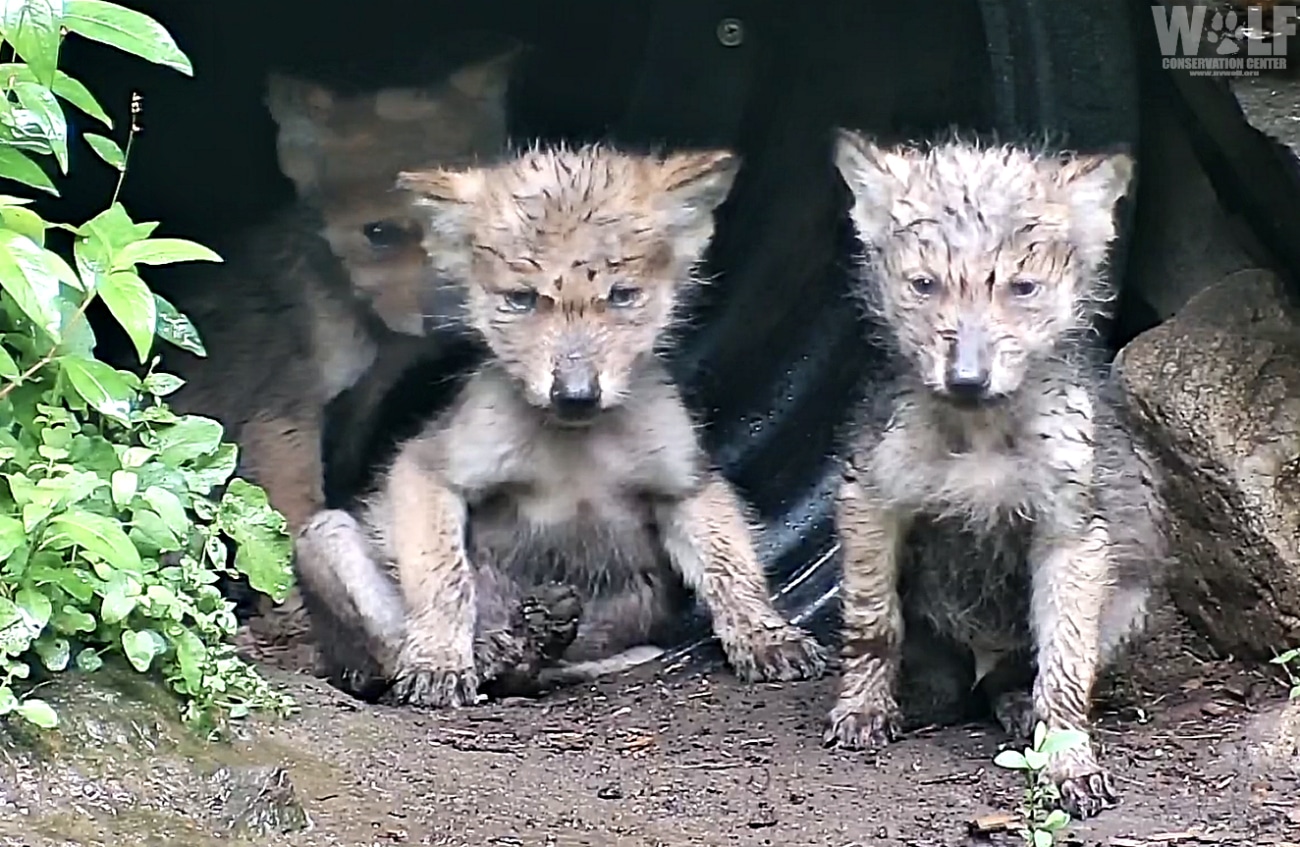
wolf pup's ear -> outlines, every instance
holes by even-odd
[[[1114,212],[1116,204],[1129,190],[1135,168],[1135,159],[1125,151],[1107,154],[1077,155],[1057,160],[1053,181],[1059,192],[1060,199],[1069,208],[1071,238],[1092,261],[1100,261],[1104,258],[1107,247],[1117,234]]]
[[[1107,154],[1071,156],[1060,161],[1056,175],[1056,183],[1065,193],[1067,201],[1073,208],[1088,207],[1110,211],[1128,191],[1135,168],[1135,160],[1126,150]]]
[[[680,255],[694,258],[702,254],[714,231],[714,212],[728,197],[741,165],[741,157],[728,150],[674,152],[660,158],[647,160],[649,181],[648,190],[655,196],[663,218],[663,232],[674,245]]]
[[[310,194],[320,180],[320,150],[335,103],[334,92],[319,84],[295,77],[273,72],[267,76],[264,103],[277,127],[277,155],[281,171],[293,181],[299,195]]]
[[[525,51],[524,45],[516,44],[508,49],[482,61],[465,66],[451,75],[448,79],[449,86],[464,95],[474,99],[498,101],[503,99],[507,92],[512,72]]]
[[[846,129],[836,129],[833,156],[836,169],[850,190],[854,199],[851,216],[860,237],[868,243],[878,243],[887,236],[892,218],[892,207],[899,192],[906,186],[911,170],[911,161],[901,153],[881,148],[861,133]]]

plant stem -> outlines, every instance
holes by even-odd
[[[0,389],[0,400],[4,399],[19,385],[31,377],[42,368],[51,363],[58,353],[57,343],[51,350],[12,381]],[[92,291],[73,313],[68,323],[70,324],[84,315],[90,304],[95,299],[95,293]]]

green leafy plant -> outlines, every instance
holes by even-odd
[[[82,135],[90,149],[120,173],[108,209],[81,225],[49,222],[31,208],[32,197],[0,193],[0,717],[18,717],[42,727],[55,727],[59,718],[49,704],[33,694],[38,678],[76,667],[94,672],[109,654],[120,655],[141,673],[156,672],[182,697],[184,718],[209,726],[255,709],[288,710],[293,705],[236,655],[229,641],[236,628],[233,605],[216,588],[220,573],[244,575],[253,588],[281,601],[292,585],[284,520],[258,487],[234,476],[237,452],[215,419],[174,414],[163,399],[184,384],[177,376],[157,371],[157,338],[202,356],[207,354],[194,327],[173,305],[149,290],[140,267],[222,259],[206,247],[183,239],[151,237],[158,224],[134,222],[118,200],[137,126],[141,101],[133,97],[124,150],[108,133]],[[68,174],[69,134],[63,102],[113,131],[114,123],[85,86],[57,68],[62,41],[72,36],[95,40],[190,75],[191,63],[157,20],[103,0],[0,0],[0,123],[0,177],[58,198],[49,163]],[[96,338],[85,313],[97,298],[124,329],[140,362],[139,373],[119,369],[95,357]],[[47,236],[71,245],[60,254],[47,243]]]
[[[1300,700],[1300,648],[1294,648],[1274,657],[1270,662],[1279,666],[1287,677],[1289,688],[1289,699]]]
[[[1087,735],[1081,731],[1061,729],[1049,731],[1044,723],[1039,722],[1035,728],[1032,746],[1021,751],[1004,750],[995,757],[994,764],[1005,769],[1021,771],[1025,776],[1024,797],[1019,811],[1023,822],[1020,834],[1029,847],[1051,847],[1056,844],[1070,822],[1069,814],[1055,806],[1059,799],[1059,791],[1043,772],[1047,765],[1050,757],[1087,742]]]

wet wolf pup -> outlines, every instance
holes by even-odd
[[[773,608],[740,500],[729,484],[709,467],[687,410],[653,350],[672,318],[674,303],[713,235],[713,211],[727,197],[739,160],[727,152],[681,152],[658,158],[591,146],[531,150],[493,168],[407,172],[400,181],[427,213],[425,249],[446,279],[465,281],[469,321],[485,339],[492,354],[451,408],[400,448],[381,488],[355,520],[344,512],[323,512],[301,534],[297,549],[301,584],[345,626],[350,623],[394,684],[386,699],[434,707],[473,703],[484,672],[474,646],[487,636],[480,595],[484,585],[527,588],[552,582],[575,587],[583,606],[576,638],[563,655],[565,662],[592,661],[656,641],[678,611],[674,600],[687,587],[702,601],[733,669],[745,680],[789,680],[819,676],[825,669],[825,651],[810,635],[789,623]]]
[[[859,291],[890,344],[892,367],[875,376],[836,509],[843,554],[844,669],[838,701],[829,715],[826,743],[851,748],[880,746],[894,738],[899,717],[895,691],[905,622],[968,650],[999,720],[1010,733],[1027,735],[1037,719],[1054,728],[1088,729],[1092,690],[1099,671],[1145,624],[1148,595],[1165,561],[1164,513],[1149,458],[1125,432],[1089,328],[1113,296],[1102,270],[1115,232],[1113,208],[1127,190],[1133,165],[1128,155],[1062,156],[951,141],[926,149],[882,149],[846,130],[837,139],[836,166],[855,196],[851,215],[868,253]],[[1089,743],[1052,757],[1048,767],[1068,812],[1085,817],[1116,801],[1115,790]]]
[[[168,363],[188,382],[172,399],[178,408],[218,418],[240,447],[241,470],[266,489],[271,504],[285,514],[293,534],[324,504],[320,430],[326,403],[352,385],[364,384],[374,406],[405,367],[438,348],[427,336],[429,312],[454,312],[457,304],[430,295],[443,289],[431,276],[421,245],[422,227],[393,183],[402,168],[465,163],[503,153],[506,142],[505,96],[510,69],[519,51],[513,47],[424,87],[388,88],[345,94],[307,80],[275,74],[268,79],[267,104],[278,127],[277,148],[281,169],[296,185],[298,200],[267,223],[235,235],[224,266],[176,273],[167,281],[182,311],[193,319],[210,353],[204,360],[180,350],[168,351]]]

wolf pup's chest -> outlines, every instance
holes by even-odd
[[[874,452],[874,477],[885,490],[890,500],[931,514],[965,518],[979,524],[999,523],[999,517],[1031,513],[1056,475],[1043,461],[1041,438],[1023,429],[999,426],[973,427],[956,430],[907,420],[887,431]]]
[[[599,431],[578,433],[559,432],[541,434],[526,448],[516,477],[501,490],[512,503],[518,519],[539,528],[574,522],[582,524],[644,522],[652,500],[682,485],[687,456],[674,457],[671,450],[650,449],[643,443],[630,442],[625,433]]]

